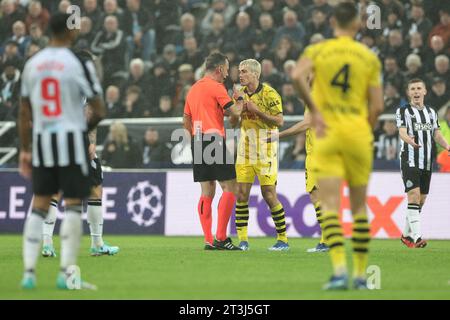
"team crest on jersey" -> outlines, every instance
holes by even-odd
[[[409,179],[406,183],[406,187],[409,188],[411,188],[413,186],[413,182],[410,180]]]

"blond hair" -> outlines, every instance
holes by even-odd
[[[128,135],[126,126],[121,122],[116,121],[112,123],[110,128],[111,140],[115,142],[119,145],[128,145]]]
[[[239,66],[241,67],[245,67],[244,66],[248,68],[250,72],[254,73],[257,77],[259,80],[261,73],[261,65],[257,60],[253,59],[248,59],[241,61],[241,62]]]

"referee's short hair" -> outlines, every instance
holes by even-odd
[[[358,10],[356,6],[353,2],[354,1],[346,1],[344,2],[340,2],[335,8],[333,14],[339,27],[344,28],[348,27],[354,20],[358,15]]]
[[[68,20],[70,19],[71,15],[66,13],[57,13],[53,15],[52,16],[49,23],[50,27],[50,31],[52,36],[60,37],[65,35],[69,30],[67,23]]]
[[[205,70],[208,71],[214,71],[218,66],[223,65],[225,64],[228,59],[227,56],[219,52],[216,52],[211,54],[206,58],[205,65]]]

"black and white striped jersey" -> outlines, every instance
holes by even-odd
[[[398,128],[405,127],[409,136],[414,137],[414,141],[422,147],[416,149],[402,140],[401,143],[400,159],[402,164],[406,164],[410,167],[415,167],[420,169],[431,170],[432,168],[434,137],[435,130],[440,128],[437,114],[435,110],[425,105],[421,110],[408,104],[407,106],[398,108],[396,114],[397,124]]]
[[[62,167],[74,164],[80,165],[84,172],[88,173],[87,144],[85,136],[87,126],[84,109],[85,103],[85,98],[90,99],[103,93],[92,61],[85,61],[78,57],[68,48],[49,47],[39,52],[26,63],[22,77],[21,96],[30,99],[33,118],[33,148],[32,158],[34,167]]]

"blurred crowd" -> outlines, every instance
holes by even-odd
[[[48,25],[50,15],[56,11],[66,12],[70,4],[81,7],[80,36],[75,45],[75,50],[87,49],[95,55],[99,73],[102,81],[109,118],[137,118],[174,117],[183,115],[184,100],[189,88],[201,75],[204,58],[210,53],[218,50],[226,54],[230,61],[230,76],[225,84],[230,91],[238,80],[238,64],[242,59],[253,57],[262,63],[261,80],[270,84],[281,93],[285,115],[302,115],[305,107],[296,94],[290,79],[290,73],[305,46],[333,36],[329,21],[333,6],[338,0],[70,0],[2,0],[0,8],[0,121],[15,121],[17,114],[21,71],[27,59],[44,47],[49,40]],[[409,79],[419,77],[426,81],[428,92],[425,103],[440,111],[443,118],[450,99],[448,87],[450,78],[450,1],[434,0],[360,0],[359,5],[364,26],[356,38],[378,54],[382,61],[385,98],[385,113],[394,114],[397,107],[406,103],[405,85]],[[376,132],[376,156],[387,160],[395,158],[398,153],[398,140],[396,128],[392,121],[381,123]],[[369,30],[367,22],[370,4],[377,4],[381,10],[381,28]],[[300,137],[287,148],[287,157],[300,158],[303,151],[296,144],[304,143]],[[147,147],[141,146],[149,154],[138,161],[141,165],[152,160]],[[119,146],[105,145],[105,151],[120,150]],[[144,140],[152,140],[156,134],[147,131]],[[122,136],[121,141],[126,142],[127,138]]]

